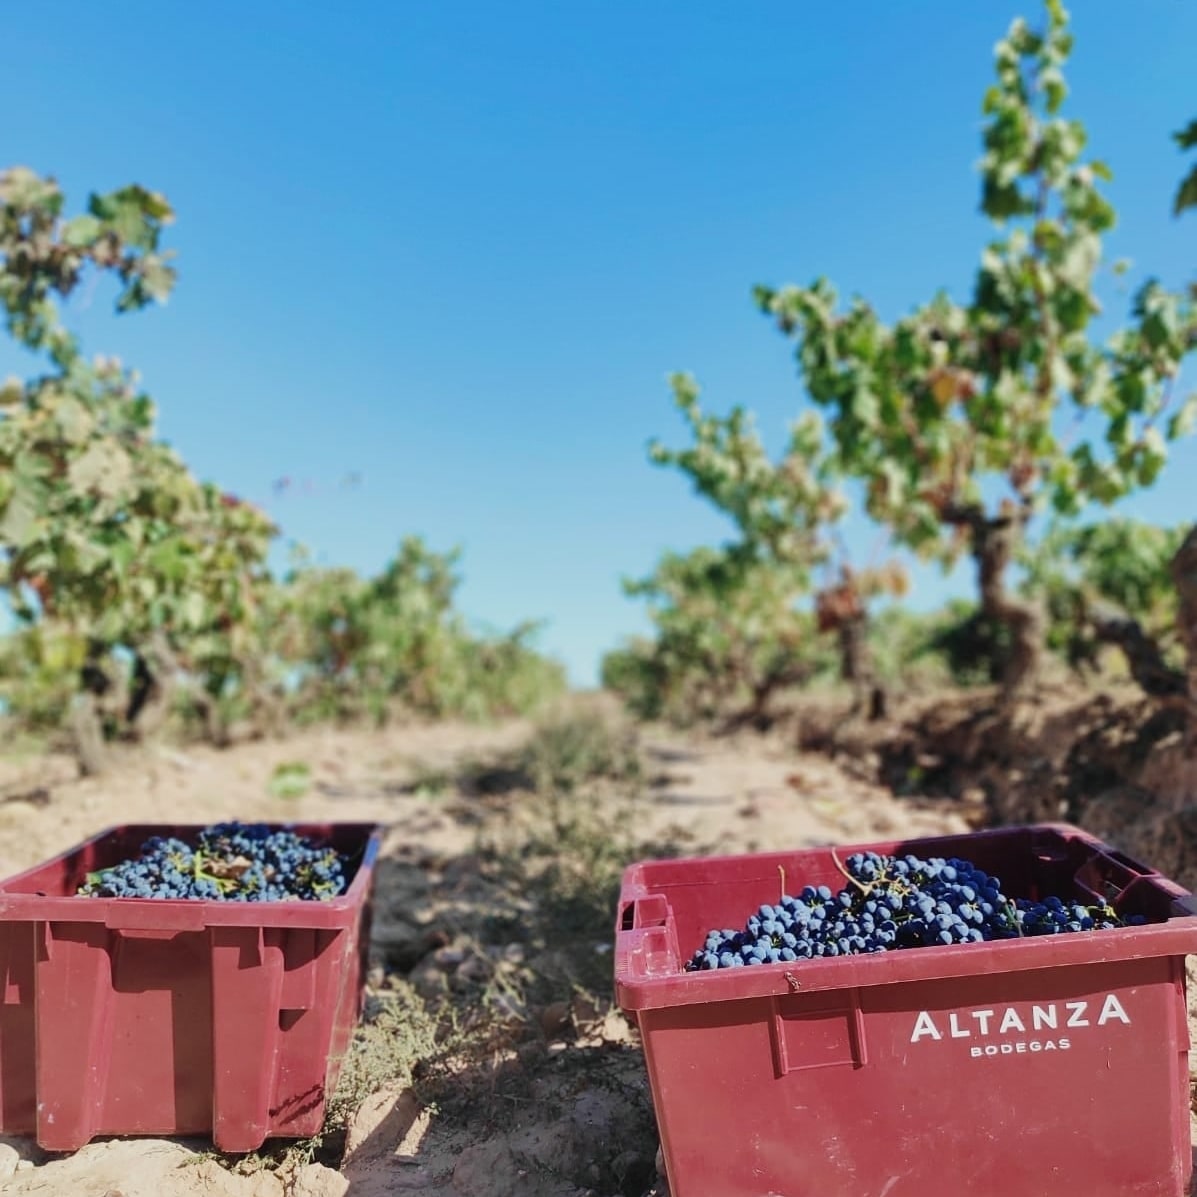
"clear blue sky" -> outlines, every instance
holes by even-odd
[[[1029,1],[744,5],[582,0],[499,3],[155,3],[8,5],[3,18],[3,164],[24,163],[60,178],[75,209],[89,192],[138,181],[166,193],[176,208],[180,285],[168,307],[114,320],[104,293],[72,306],[71,320],[91,350],[118,354],[138,368],[160,407],[161,429],[197,472],[263,504],[323,561],[377,570],[404,533],[464,549],[461,606],[476,621],[501,628],[533,615],[551,621],[542,642],[588,684],[603,651],[646,624],[618,579],[647,572],[661,551],[717,540],[725,530],[677,477],[646,464],[646,441],[682,439],[665,381],[673,369],[695,372],[711,407],[753,406],[767,440],[778,444],[801,401],[787,346],[750,304],[750,286],[828,276],[895,316],[939,287],[966,290],[986,228],[977,215],[980,97],[990,78],[992,45],[1017,11],[1039,18]],[[1072,111],[1090,125],[1092,149],[1113,164],[1120,224],[1109,250],[1176,285],[1197,272],[1197,215],[1173,222],[1169,202],[1186,165],[1168,135],[1197,114],[1197,5],[1179,0],[1076,0]],[[1169,522],[1193,517],[1197,445],[1188,444],[1153,493],[1127,510]],[[923,577],[920,601],[938,601],[946,584]],[[286,475],[295,486],[276,497],[271,483]],[[351,470],[365,479],[355,490],[340,485]]]

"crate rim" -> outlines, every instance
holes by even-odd
[[[146,928],[158,925],[165,915],[182,930],[202,930],[208,927],[257,925],[262,920],[258,912],[287,913],[289,924],[320,929],[340,926],[347,914],[357,907],[361,892],[370,886],[386,825],[375,821],[263,820],[254,821],[273,830],[332,829],[363,832],[362,854],[353,881],[340,896],[321,900],[230,902],[214,899],[178,898],[111,898],[72,894],[54,895],[16,891],[9,889],[37,872],[78,855],[83,849],[119,834],[138,832],[150,835],[167,830],[174,832],[197,832],[213,824],[209,822],[134,822],[113,824],[18,873],[0,879],[0,922],[27,919],[105,924],[112,930]]]
[[[1020,972],[1197,953],[1197,908],[1191,892],[1082,829],[1063,822],[1012,825],[975,832],[833,844],[768,852],[648,859],[632,863],[624,870],[616,918],[615,987],[618,1006],[630,1013],[683,1006],[966,977],[996,971]],[[666,950],[667,963],[661,964],[659,942],[652,961],[646,958],[654,934],[659,941],[662,926],[624,928],[625,913],[654,892],[641,881],[644,869],[656,865],[720,864],[826,852],[877,850],[894,844],[918,846],[931,855],[934,844],[998,837],[1020,832],[1056,833],[1074,838],[1140,871],[1137,880],[1151,882],[1172,896],[1175,913],[1164,922],[1068,935],[1034,937],[767,964],[745,968],[684,972],[684,960]]]

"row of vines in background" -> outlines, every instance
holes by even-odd
[[[714,721],[735,725],[767,725],[777,712],[777,699],[795,688],[837,693],[847,669],[841,638],[822,626],[809,591],[769,564],[743,568],[733,547],[664,556],[652,578],[627,583],[627,593],[647,601],[654,632],[605,655],[603,684],[622,696],[636,716],[685,724]],[[1081,680],[1099,681],[1123,674],[1135,678],[1149,695],[1164,697],[1183,694],[1185,651],[1178,631],[1179,601],[1171,567],[1188,527],[1162,528],[1135,519],[1113,518],[1094,525],[1054,524],[1020,556],[1019,594],[1044,606],[1046,650],[1057,673],[1071,671]],[[930,612],[891,603],[868,613],[857,656],[867,662],[867,680],[879,692],[928,693],[948,688],[999,685],[1011,648],[1008,635],[973,600],[957,598]]]
[[[262,511],[192,474],[180,457],[155,435],[155,406],[134,375],[115,360],[85,357],[77,340],[63,325],[59,308],[89,272],[116,279],[118,311],[131,311],[166,298],[175,283],[175,268],[159,243],[174,215],[164,197],[136,186],[92,197],[85,212],[68,219],[58,184],[21,167],[0,174],[0,301],[11,338],[34,356],[42,371],[29,379],[9,378],[0,387],[0,585],[17,627],[0,641],[0,700],[9,726],[69,737],[85,771],[103,769],[111,741],[144,738],[167,725],[224,744],[240,729],[263,733],[293,722],[367,717],[379,722],[399,712],[476,716],[523,711],[565,688],[563,670],[534,651],[532,624],[502,636],[477,636],[454,608],[456,556],[433,552],[418,538],[403,539],[394,558],[376,577],[364,578],[349,570],[318,568],[301,559],[281,577],[267,563],[279,531]]]
[[[1172,442],[1190,433],[1197,407],[1178,385],[1181,363],[1197,345],[1196,296],[1149,281],[1136,291],[1121,329],[1101,342],[1093,334],[1104,235],[1114,223],[1105,164],[1086,158],[1084,126],[1062,115],[1071,35],[1059,0],[1049,0],[1042,33],[1018,20],[996,48],[996,80],[984,96],[981,208],[994,224],[967,303],[942,294],[890,324],[861,298],[842,306],[830,282],[756,290],[758,307],[793,344],[799,377],[811,401],[778,458],[768,453],[744,407],[722,417],[703,410],[695,381],[679,374],[672,385],[691,442],[680,450],[654,444],[652,460],[679,473],[731,523],[727,544],[664,556],[650,576],[626,584],[628,594],[647,603],[655,634],[607,655],[603,679],[646,717],[765,719],[782,691],[838,678],[851,686],[856,710],[882,715],[890,688],[918,681],[997,682],[1007,702],[1021,694],[1054,655],[1080,673],[1101,669],[1115,651],[1147,692],[1165,703],[1193,703],[1197,673],[1197,536],[1091,514],[1155,483]],[[0,174],[0,303],[8,331],[39,372],[0,384],[0,587],[16,625],[0,642],[0,700],[8,724],[70,738],[85,769],[101,769],[112,740],[141,739],[167,726],[217,743],[299,722],[524,712],[564,688],[563,671],[536,652],[534,625],[487,637],[472,631],[455,608],[457,559],[410,537],[374,578],[297,559],[283,574],[269,566],[280,532],[262,511],[196,476],[155,433],[155,404],[117,360],[86,357],[58,310],[87,276],[112,279],[121,312],[165,299],[177,279],[161,238],[174,216],[164,197],[135,185],[91,198],[84,212],[68,217],[56,183],[19,167]],[[909,586],[901,554],[976,569],[976,600],[922,616],[893,607]],[[841,529],[855,501],[891,548],[866,566],[850,558]],[[1176,214],[1197,204],[1197,167],[1174,197]],[[1197,121],[1175,135],[1182,150],[1197,148]]]
[[[718,714],[758,720],[781,688],[835,672],[854,686],[856,709],[883,714],[887,684],[936,668],[955,680],[995,682],[1007,707],[1041,675],[1053,652],[1081,672],[1098,668],[1108,646],[1121,651],[1136,681],[1161,701],[1197,704],[1184,670],[1185,648],[1197,672],[1197,536],[1116,519],[1098,523],[1092,512],[1152,486],[1166,465],[1169,444],[1193,431],[1197,397],[1181,394],[1180,364],[1197,346],[1197,286],[1177,293],[1150,279],[1136,290],[1121,328],[1103,341],[1094,336],[1105,234],[1116,222],[1104,185],[1113,177],[1104,162],[1086,157],[1085,126],[1062,115],[1068,91],[1063,70],[1073,45],[1060,0],[1048,0],[1042,32],[1017,19],[995,49],[996,79],[984,94],[980,208],[994,226],[966,303],[942,293],[891,324],[859,297],[844,307],[830,282],[755,289],[756,304],[790,342],[810,407],[794,424],[780,458],[770,457],[743,406],[722,417],[703,412],[694,380],[675,377],[673,395],[692,437],[685,449],[650,448],[653,461],[678,470],[731,523],[733,538],[721,548],[665,557],[651,578],[626,584],[629,594],[646,599],[656,635],[623,646],[604,661],[604,678],[642,712],[688,720]],[[976,600],[931,616],[877,615],[878,601],[902,595],[907,586],[900,551],[951,570],[969,560],[976,575]],[[892,549],[894,560],[855,569],[836,530],[851,508],[851,494]],[[1175,213],[1197,204],[1196,167],[1175,195]],[[1175,136],[1182,149],[1197,147],[1196,121]]]

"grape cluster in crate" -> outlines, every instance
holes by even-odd
[[[146,841],[139,856],[91,874],[77,892],[81,895],[114,898],[153,898],[219,900],[243,902],[305,900],[325,900],[339,895],[347,885],[339,853],[294,832],[232,822],[209,825],[200,832],[194,847],[174,837],[155,836]]]
[[[1006,898],[999,880],[962,859],[897,857],[865,852],[852,854],[841,868],[850,883],[836,894],[828,886],[806,887],[796,896],[783,895],[776,904],[763,904],[742,930],[713,930],[685,967],[691,971],[769,964],[927,946],[940,946],[1139,925],[1146,921],[1141,915],[1120,916],[1108,903],[1089,905],[1052,896],[1040,901]]]

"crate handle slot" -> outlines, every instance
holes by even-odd
[[[1117,849],[1108,847],[1102,850],[1101,854],[1121,865],[1137,876],[1157,876],[1156,871],[1133,860]]]
[[[621,913],[619,926],[621,931],[630,931],[665,926],[669,918],[669,906],[663,895],[654,894],[633,900],[625,904]]]
[[[642,894],[625,902],[620,910],[616,940],[616,972],[643,977],[674,974],[680,968],[676,931],[669,902],[663,894]]]
[[[1076,870],[1073,876],[1073,883],[1077,890],[1090,895],[1096,900],[1116,905],[1122,902],[1130,889],[1145,878],[1157,880],[1160,875],[1112,848],[1105,846],[1092,852]]]

